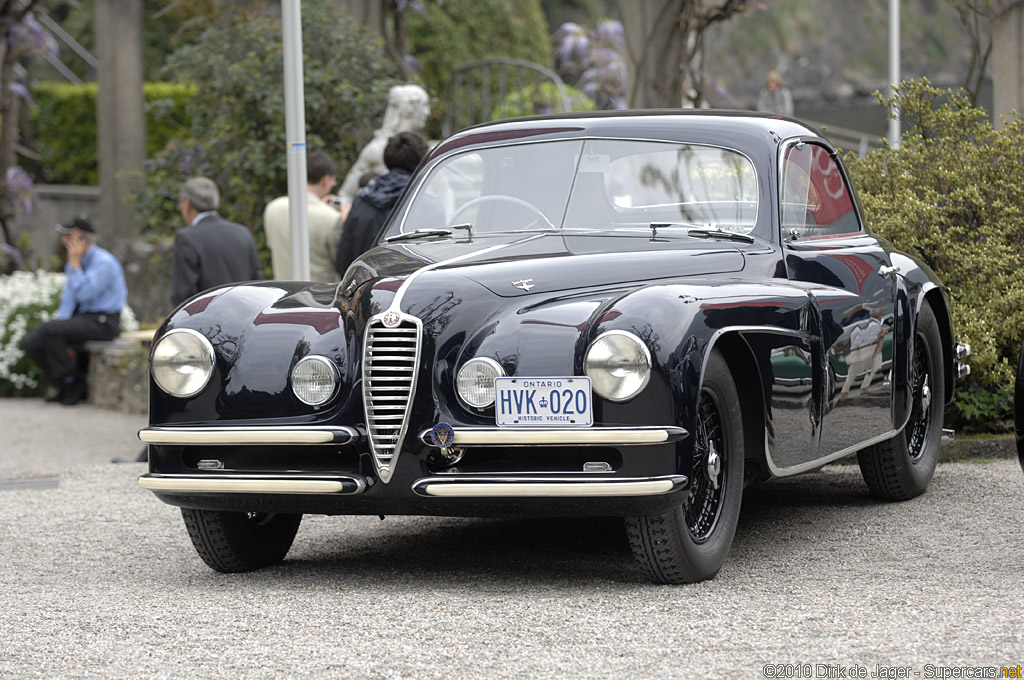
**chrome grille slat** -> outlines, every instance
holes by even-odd
[[[365,336],[363,359],[363,397],[369,444],[381,481],[389,481],[404,438],[416,384],[416,371],[420,361],[421,327],[418,319],[403,314],[397,327],[389,328],[382,323],[383,314],[373,317],[368,324]]]

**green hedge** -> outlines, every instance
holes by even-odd
[[[41,183],[98,185],[97,152],[97,85],[93,83],[79,85],[45,82],[34,86],[30,118],[33,132],[31,144],[41,157],[34,170],[35,180]],[[164,83],[146,83],[144,89],[146,108],[147,156],[151,156],[164,148],[169,140],[187,134],[190,126],[187,104],[195,96],[196,88],[186,84]]]

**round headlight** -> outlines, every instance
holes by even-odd
[[[213,347],[207,339],[199,333],[190,329],[177,329],[170,331],[159,340],[153,349],[151,361],[151,373],[158,387],[172,396],[184,398],[194,396],[206,387],[213,373],[215,360]]]
[[[474,408],[485,408],[491,406],[495,400],[495,394],[494,379],[500,377],[504,377],[505,373],[499,364],[491,358],[477,357],[467,362],[460,370],[457,376],[457,392],[464,402]]]
[[[626,401],[637,395],[647,384],[650,377],[651,359],[649,350],[643,342],[634,334],[624,331],[613,330],[600,335],[587,350],[584,367],[585,374],[591,379],[594,391],[603,397],[612,401]]]
[[[292,389],[297,398],[305,404],[313,406],[319,406],[327,402],[335,394],[340,378],[339,372],[335,364],[324,356],[311,355],[303,358],[295,366],[292,372]]]

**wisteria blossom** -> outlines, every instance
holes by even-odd
[[[577,24],[570,22],[563,24],[554,34],[556,68],[560,76],[570,84],[586,93],[596,104],[599,109],[626,109],[627,64],[622,54],[625,45],[621,22],[605,19],[590,31]]]
[[[16,271],[10,275],[0,276],[0,394],[14,394],[36,390],[39,386],[38,375],[20,346],[25,335],[41,323],[53,319],[66,281],[65,274],[39,270],[34,272]],[[127,304],[121,312],[121,332],[138,330],[139,324],[133,311]]]

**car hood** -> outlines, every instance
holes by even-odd
[[[359,265],[368,269],[362,276],[373,275],[403,278],[420,270],[447,272],[470,279],[501,297],[515,297],[598,287],[629,285],[680,277],[739,272],[744,268],[744,257],[735,244],[681,237],[677,239],[651,239],[646,232],[629,234],[611,233],[568,234],[564,233],[496,234],[479,238],[408,243],[386,244],[367,253]]]

